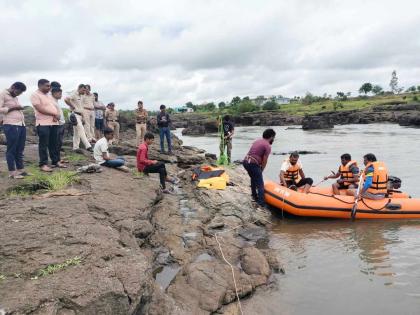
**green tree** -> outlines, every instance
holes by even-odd
[[[216,108],[216,104],[215,106],[214,102],[211,102],[204,105],[205,112],[206,111],[210,111],[210,112],[215,110]]]
[[[257,108],[253,102],[249,99],[244,99],[239,103],[238,110],[239,113],[243,113],[255,111]]]
[[[193,108],[194,104],[190,101],[188,102],[184,105],[188,108]]]
[[[309,92],[308,91],[303,99],[302,97],[302,102],[303,104],[308,105],[312,104],[315,100],[313,94],[312,94]]]
[[[347,99],[347,95],[343,92],[339,91],[338,93],[337,91],[337,99],[341,100],[345,100]]]
[[[364,93],[365,95],[370,92],[371,92],[373,87],[371,83],[365,83],[360,87],[359,92],[360,93]]]
[[[222,101],[223,102],[219,102],[218,104],[218,108],[220,109],[224,109],[226,107],[226,103]]]
[[[262,95],[258,96],[257,96],[254,101],[256,102],[254,103],[258,106],[264,105],[263,104],[265,100],[265,97]]]
[[[393,70],[392,74],[391,75],[390,86],[391,90],[394,94],[398,94],[402,91],[400,87],[398,85],[398,79],[397,75],[396,70]]]
[[[417,87],[417,91],[420,92],[420,85],[418,86]]]
[[[266,102],[265,102],[262,107],[263,110],[277,110],[279,108],[279,104],[275,101],[274,100],[270,100]]]
[[[415,86],[412,86],[410,87],[405,91],[411,93],[415,93],[417,89],[416,88]]]
[[[238,96],[235,96],[230,103],[230,106],[235,107],[236,107],[240,104],[241,100],[242,99]]]
[[[379,85],[374,85],[372,88],[372,92],[376,95],[382,94],[383,92],[383,88]]]

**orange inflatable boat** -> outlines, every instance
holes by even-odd
[[[354,204],[354,197],[343,195],[332,195],[332,188],[324,188],[312,187],[309,193],[307,194],[289,189],[274,182],[269,181],[265,183],[265,197],[266,203],[276,208],[298,216],[316,217],[337,218],[349,219],[351,215],[351,210]],[[379,200],[362,199],[358,201],[356,216],[357,219],[420,219],[420,199],[410,198],[406,193],[395,193],[390,197]]]

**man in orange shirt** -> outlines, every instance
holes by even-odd
[[[51,86],[49,81],[45,79],[40,79],[38,82],[38,90],[33,93],[30,98],[32,104],[34,108],[36,121],[36,128],[39,139],[39,147],[38,147],[40,163],[39,164],[41,171],[50,172],[53,170],[48,166],[48,153],[53,167],[63,167],[59,160],[59,156],[57,152],[58,130],[60,115],[54,103],[54,101],[49,93]]]

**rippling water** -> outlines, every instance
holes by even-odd
[[[248,314],[420,314],[420,221],[351,221],[275,217],[270,241],[286,271],[286,275],[276,275],[277,283],[273,288],[260,290],[249,300],[244,302],[244,312]],[[324,175],[338,168],[340,154],[348,152],[361,163],[363,154],[370,152],[374,153],[378,159],[385,161],[392,175],[400,177],[403,183],[403,190],[420,197],[420,189],[417,178],[419,173],[420,146],[416,143],[420,140],[420,129],[406,128],[389,124],[375,124],[371,125],[352,125],[340,126],[328,131],[305,131],[283,127],[275,127],[277,135],[272,152],[285,152],[295,150],[319,151],[323,154],[301,156],[306,175],[313,177],[315,182],[320,181]],[[237,127],[233,145],[233,159],[242,159],[253,140],[261,136],[264,127]],[[193,145],[214,153],[218,150],[217,137],[181,137],[186,145]],[[271,155],[264,177],[277,180],[280,164],[285,156]]]

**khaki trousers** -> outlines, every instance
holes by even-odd
[[[136,123],[136,135],[137,145],[143,143],[145,134],[146,132],[146,124],[144,123]]]
[[[106,125],[114,131],[114,139],[111,141],[117,143],[119,142],[119,136],[120,124],[117,122],[108,121]]]
[[[82,114],[83,114],[83,119],[85,123],[84,126],[86,136],[88,139],[89,140],[95,139],[94,128],[95,124],[94,115],[94,111],[86,110],[84,110]]]
[[[77,121],[77,125],[73,127],[73,150],[79,149],[80,143],[81,140],[86,149],[91,147],[91,146],[86,136],[85,129],[84,129],[81,116],[77,114],[75,114]]]

